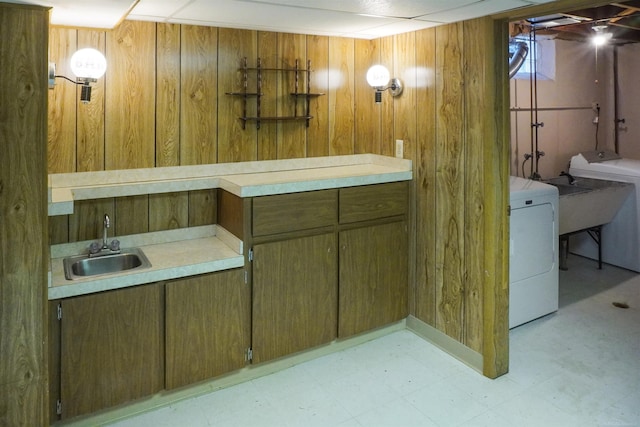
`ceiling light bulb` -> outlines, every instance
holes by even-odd
[[[72,72],[79,78],[84,79],[97,79],[101,77],[105,74],[107,65],[104,55],[96,49],[88,48],[82,49],[75,52],[71,58],[70,64]]]
[[[597,34],[593,36],[592,41],[595,46],[602,46],[606,44],[607,44],[608,40],[611,39],[612,35],[611,33],[597,33]]]
[[[387,68],[381,65],[375,65],[370,68],[367,72],[366,78],[369,85],[375,88],[383,87],[389,82],[390,78],[390,74]]]

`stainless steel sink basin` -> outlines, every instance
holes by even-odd
[[[74,280],[91,276],[97,276],[118,273],[131,270],[149,268],[151,264],[143,252],[137,248],[124,249],[118,254],[89,257],[88,255],[81,255],[64,258],[63,263],[66,280]]]

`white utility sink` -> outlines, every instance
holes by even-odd
[[[558,187],[559,193],[559,235],[580,231],[595,227],[611,222],[624,202],[634,189],[634,185],[630,183],[577,177],[573,184],[569,184],[569,179],[564,175],[544,182]]]

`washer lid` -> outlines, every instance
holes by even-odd
[[[588,171],[637,177],[640,176],[640,160],[626,159],[618,159],[589,163],[582,153],[572,156],[570,167],[571,171]]]

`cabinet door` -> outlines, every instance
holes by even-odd
[[[164,385],[163,285],[153,284],[71,298],[62,300],[61,342],[61,388],[63,419],[89,413],[159,392]]]
[[[340,289],[339,312],[339,337],[345,337],[388,324],[406,317],[408,313],[408,249],[406,225],[405,221],[348,230],[340,232]]]
[[[217,376],[244,367],[246,351],[250,345],[250,288],[244,281],[244,270],[236,269],[176,280],[166,284],[166,388],[170,389]]]
[[[253,308],[252,345],[254,362],[261,362],[327,343],[336,338],[337,330],[337,268],[336,237],[333,233],[319,235],[257,245],[253,249]]]

